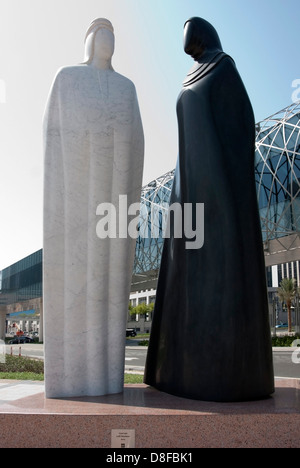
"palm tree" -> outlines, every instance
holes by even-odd
[[[286,304],[288,312],[288,332],[291,333],[292,331],[292,323],[291,310],[292,302],[297,292],[296,280],[291,278],[284,278],[281,282],[277,294],[279,298],[282,302]]]

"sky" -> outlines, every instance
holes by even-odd
[[[193,60],[183,52],[183,25],[189,17],[198,16],[210,21],[218,31],[224,51],[233,57],[250,97],[257,122],[291,104],[297,90],[292,85],[298,86],[300,100],[299,0],[0,0],[0,270],[42,248],[43,188],[43,152],[42,129],[43,115],[49,91],[57,70],[64,66],[74,65],[83,61],[85,31],[95,18],[106,17],[112,22],[115,30],[116,46],[113,62],[114,69],[132,80],[136,86],[144,128],[146,147],[145,154],[144,185],[175,167],[178,154],[178,136],[176,112],[176,102],[186,75],[193,64]]]

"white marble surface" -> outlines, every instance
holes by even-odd
[[[44,392],[44,384],[40,382],[33,382],[29,381],[25,382],[19,381],[1,381],[0,386],[0,402],[11,402],[20,399],[39,394]]]
[[[44,182],[44,325],[46,398],[81,396],[95,396],[123,392],[126,322],[135,246],[135,239],[98,239],[96,232],[97,219],[96,212],[99,203],[114,203],[117,207],[120,194],[128,196],[128,204],[140,201],[144,154],[144,137],[135,87],[132,82],[99,62],[63,68],[58,72],[51,90],[44,118],[44,143],[45,159]],[[92,51],[101,58],[101,40],[96,43],[100,49]],[[92,33],[96,36],[101,30]]]

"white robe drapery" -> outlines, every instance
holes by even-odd
[[[140,202],[144,154],[144,141],[142,125],[135,88],[130,80],[111,70],[100,70],[88,65],[79,65],[61,69],[56,76],[49,98],[44,119],[44,147],[45,161],[44,184],[44,324],[46,397],[50,398],[89,395],[93,396],[121,392],[123,388],[125,348],[125,332],[135,247],[135,238],[100,239],[97,235],[97,207],[102,203],[111,203],[118,209],[119,195],[127,195],[129,204]]]

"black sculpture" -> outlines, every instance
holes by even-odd
[[[205,204],[205,241],[202,249],[186,249],[186,238],[177,239],[173,232],[165,241],[159,278],[152,330],[145,372],[145,383],[165,392],[183,397],[211,401],[241,401],[265,398],[274,392],[274,383],[272,354],[263,250],[254,176],[255,125],[253,111],[248,96],[233,60],[223,52],[217,32],[207,21],[199,18],[192,18],[185,24],[184,51],[195,59],[196,64],[186,78],[177,105],[179,129],[179,156],[170,203]]]

